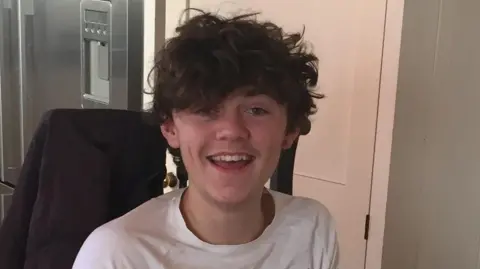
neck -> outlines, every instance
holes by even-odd
[[[185,192],[182,198],[180,208],[188,228],[201,240],[211,244],[220,245],[231,245],[248,243],[259,237],[269,223],[273,220],[274,210],[272,210],[273,200],[271,196],[267,193],[261,193],[256,196],[251,198],[248,203],[232,206],[224,206],[216,204],[203,198],[201,194],[190,187]]]

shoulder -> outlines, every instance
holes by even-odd
[[[105,224],[94,230],[87,238],[83,244],[76,258],[73,269],[115,269],[144,267],[145,261],[142,256],[140,244],[141,244],[141,239],[145,234],[154,232],[163,233],[155,227],[165,227],[168,222],[168,216],[177,198],[181,194],[173,192],[150,200],[124,215]]]
[[[311,239],[310,248],[315,264],[314,268],[331,269],[336,269],[338,266],[339,250],[336,223],[334,217],[324,204],[318,201],[310,198],[304,197],[292,196],[275,192],[271,192],[275,200],[278,207],[277,211],[282,219],[291,226],[294,225],[297,231],[308,235]],[[303,237],[299,234],[299,238]]]
[[[183,190],[176,190],[171,192],[170,192],[151,199],[124,215],[108,223],[105,225],[117,230],[125,230],[130,233],[133,230],[141,228],[142,225],[149,225],[154,222],[159,223],[167,220],[169,215],[176,206],[178,206]]]
[[[88,237],[82,246],[74,262],[73,269],[114,269],[129,268],[135,264],[135,260],[140,257],[136,257],[136,250],[131,247],[128,243],[128,234],[121,230],[115,229],[108,225],[104,225],[93,231]]]
[[[332,215],[325,205],[318,201],[307,197],[293,196],[273,191],[271,193],[274,198],[277,209],[276,210],[279,214],[286,215],[290,218],[296,218],[303,221],[309,222],[313,222],[323,225],[329,224],[328,226],[334,225],[334,219]]]

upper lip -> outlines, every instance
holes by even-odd
[[[220,152],[218,153],[212,154],[207,156],[207,157],[224,156],[230,156],[243,155],[247,155],[251,157],[254,157],[254,155],[249,153],[243,152]]]
[[[207,157],[210,161],[211,159],[219,156],[248,156],[246,157],[250,160],[254,160],[255,158],[256,157],[252,154],[244,152],[220,152],[218,153],[212,154],[207,156]]]

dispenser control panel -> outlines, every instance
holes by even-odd
[[[111,32],[111,3],[107,1],[95,0],[82,1],[82,29],[84,37],[87,38],[95,39],[95,40],[108,42],[109,37]]]
[[[87,33],[91,33],[93,38],[97,38],[102,39],[108,35],[109,33],[108,24],[109,26],[108,19],[108,14],[107,12],[103,12],[91,10],[85,10],[84,25],[84,31]]]
[[[81,9],[81,23],[82,63],[82,107],[87,108],[105,108],[109,106],[111,97],[111,58],[112,6],[111,1],[97,0],[82,0],[80,5]]]

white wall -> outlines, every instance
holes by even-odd
[[[175,28],[178,24],[184,9],[187,7],[187,0],[167,0],[163,1],[145,0],[144,3],[144,80],[144,88],[150,90],[147,77],[153,65],[154,57],[156,52],[163,43],[164,38],[168,38],[173,36]],[[152,99],[151,95],[146,94],[144,97],[144,108],[147,109],[150,107],[150,103]]]
[[[166,38],[172,37],[174,35],[175,29],[178,26],[179,22],[180,22],[187,18],[185,16],[184,11],[187,7],[189,0],[166,0],[166,14],[165,21],[166,19],[165,28],[165,34]]]
[[[148,92],[151,91],[147,79],[154,62],[154,58],[155,54],[163,43],[164,39],[173,36],[175,28],[178,24],[181,15],[183,11],[187,6],[187,0],[167,0],[163,1],[145,0],[144,5],[144,83],[144,87]],[[168,172],[175,172],[176,168],[170,155],[167,153],[167,162],[166,164]],[[148,109],[151,107],[152,95],[148,94],[145,94],[143,99],[144,109]]]
[[[155,36],[156,32],[155,26],[156,10],[156,0],[145,0],[144,3],[144,66],[143,64],[144,71],[143,84],[143,88],[149,91],[151,90],[149,86],[148,80],[148,75],[152,67],[155,53],[155,44],[156,40]],[[144,93],[143,101],[144,105],[144,109],[149,109],[152,98],[152,96]]]

